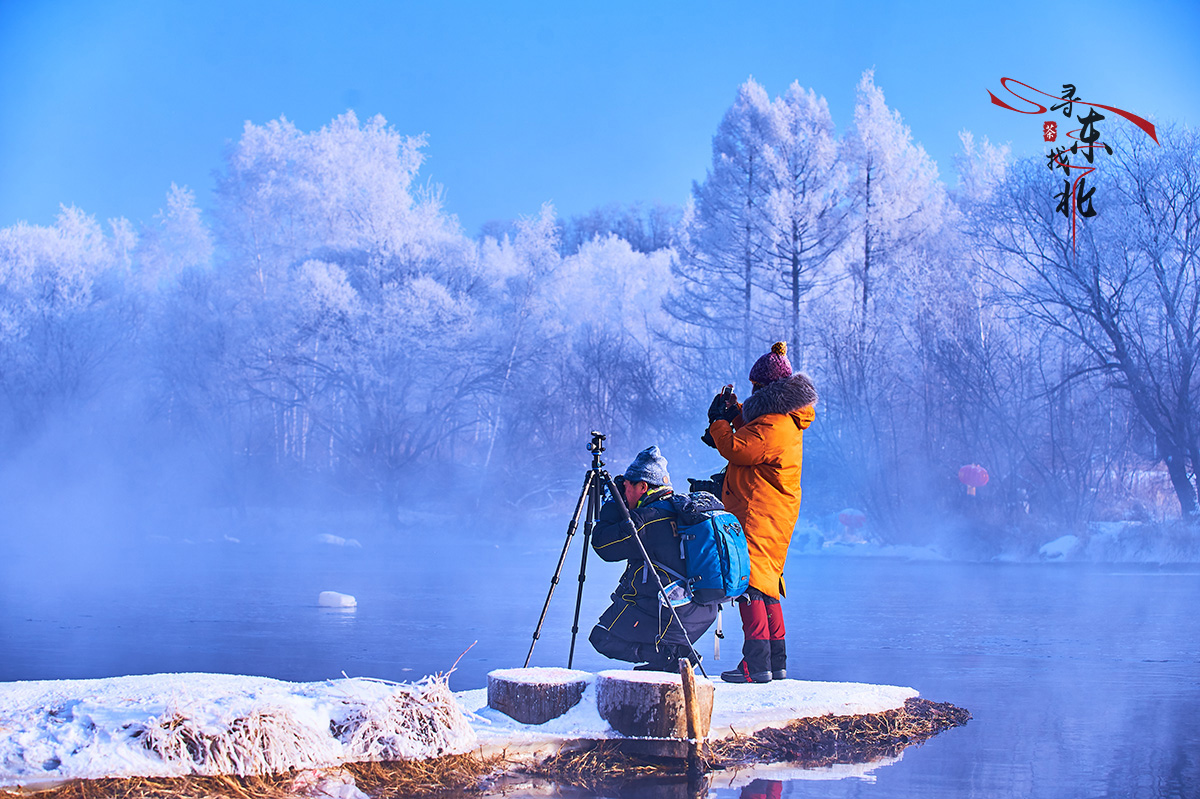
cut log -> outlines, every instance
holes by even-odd
[[[562,715],[580,702],[590,676],[589,672],[560,668],[517,668],[496,670],[489,673],[487,690],[488,706],[499,711],[524,724],[541,724]]]
[[[610,670],[597,674],[597,702],[599,714],[619,733],[632,737],[669,738],[688,739],[688,725],[681,679],[679,675],[662,672]],[[707,736],[711,720],[714,692],[712,683],[704,679],[696,679],[696,711],[698,715],[698,733],[701,738]]]

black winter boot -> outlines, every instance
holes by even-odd
[[[653,671],[662,670],[660,666],[664,660],[663,656],[660,653],[652,644],[637,644],[634,649],[635,655],[634,662],[644,661],[639,665],[635,665],[633,670],[646,671]]]
[[[700,661],[686,645],[679,645],[667,644],[660,645],[657,653],[652,658],[647,658],[650,662],[634,667],[634,670],[651,671],[660,671],[672,673],[679,673],[679,660],[687,658],[695,667]]]
[[[743,649],[743,659],[736,668],[721,674],[722,680],[733,683],[769,683],[772,679],[772,672],[770,668],[771,657],[770,640],[763,640],[749,639],[744,642]]]
[[[786,679],[786,645],[784,639],[770,640],[771,653],[770,660],[772,678],[775,680],[781,680]]]

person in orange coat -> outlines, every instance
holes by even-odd
[[[710,409],[709,433],[719,453],[729,461],[722,491],[723,505],[739,519],[745,531],[750,558],[750,588],[738,601],[745,635],[743,659],[736,669],[721,674],[726,682],[757,683],[786,678],[785,629],[779,599],[784,594],[783,567],[800,508],[803,434],[815,417],[816,392],[810,379],[802,373],[793,373],[784,342],[776,342],[771,351],[757,360],[749,374],[754,393],[740,407],[734,402],[722,409],[719,395]]]

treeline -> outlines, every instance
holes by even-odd
[[[669,325],[660,305],[670,278],[671,250],[642,251],[600,229],[566,250],[563,234],[604,223],[598,216],[564,226],[549,207],[497,238],[465,236],[434,193],[416,184],[423,140],[400,136],[378,116],[364,124],[348,113],[318,132],[304,133],[285,120],[246,126],[218,180],[211,225],[204,220],[190,191],[172,186],[165,209],[143,230],[117,219],[106,229],[77,209],[65,208],[53,228],[18,225],[0,231],[0,333],[3,337],[3,439],[11,455],[67,412],[117,420],[135,458],[161,445],[197,442],[223,491],[236,502],[257,485],[333,484],[349,494],[375,493],[390,502],[503,486],[514,503],[559,488],[564,453],[580,451],[590,428],[601,427],[621,440],[642,440],[674,425],[683,381],[668,359],[657,358],[656,332]],[[636,208],[609,213],[629,230]]]
[[[1083,222],[1073,248],[1069,220],[1055,211],[1054,179],[1039,160],[1012,164],[1005,150],[964,137],[959,186],[951,192],[868,73],[859,85],[854,119],[839,138],[824,100],[796,84],[774,100],[755,81],[744,83],[713,137],[713,163],[685,208],[614,206],[562,221],[551,209],[467,237],[434,190],[417,181],[424,139],[401,136],[378,117],[361,124],[351,112],[308,134],[285,120],[247,126],[227,157],[207,219],[189,190],[172,186],[162,213],[141,228],[119,219],[105,226],[69,207],[52,228],[18,224],[0,231],[0,439],[11,462],[66,418],[79,430],[120,430],[108,442],[135,460],[184,447],[210,466],[216,501],[249,502],[256,486],[322,487],[395,504],[451,494],[468,502],[497,488],[515,506],[541,505],[578,489],[573,468],[589,429],[602,429],[624,442],[659,441],[702,463],[698,437],[710,393],[726,381],[744,386],[749,365],[776,340],[788,341],[793,363],[813,376],[822,399],[806,445],[806,513],[819,515],[852,505],[866,510],[871,534],[882,540],[920,540],[933,520],[988,534],[1155,512],[1146,485],[1164,462],[1183,510],[1195,514],[1197,359],[1200,148],[1190,130],[1159,130],[1160,143],[1115,135],[1096,175],[1098,217]],[[992,476],[983,498],[968,505],[955,474],[966,463],[982,463]]]

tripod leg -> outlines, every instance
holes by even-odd
[[[569,547],[585,505],[590,501],[594,487],[598,482],[594,471],[589,471],[585,477],[583,487],[572,517],[568,525],[566,537],[550,586],[542,611],[533,634],[530,648],[523,667],[528,667],[551,601],[555,588],[558,583]],[[586,532],[590,534],[590,516],[586,526]],[[588,538],[585,534],[585,558]],[[576,624],[578,617],[578,604],[576,614]],[[574,645],[574,636],[572,642],[572,650]]]
[[[652,563],[644,544],[638,535],[628,510],[623,503],[617,503],[622,522],[628,529],[633,539],[637,544],[651,574],[653,574],[662,599],[670,611],[672,618],[679,626],[681,632],[703,676],[707,678],[708,676],[692,643],[674,607],[670,603],[663,583],[657,569],[653,567]],[[612,479],[606,472],[602,472],[602,477],[611,492],[616,496],[617,488]]]
[[[584,584],[586,577],[586,567],[592,531],[602,502],[602,494],[603,490],[601,481],[599,477],[592,481],[588,497],[584,529],[584,536],[578,585],[568,662],[568,669],[573,667],[573,657],[577,635],[579,630],[579,621]]]

